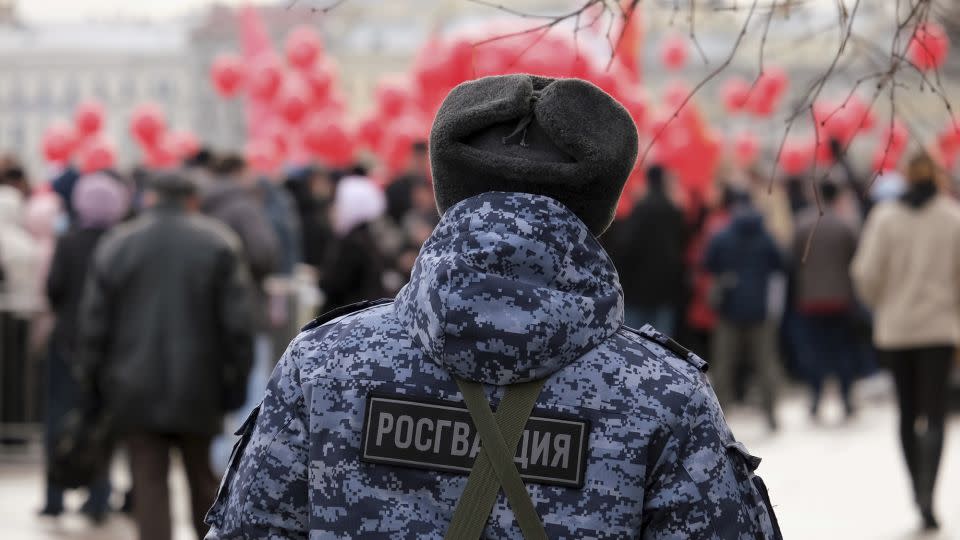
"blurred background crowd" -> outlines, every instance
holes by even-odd
[[[827,381],[835,379],[845,422],[852,422],[867,404],[857,384],[894,396],[901,411],[900,434],[916,501],[929,510],[950,408],[960,407],[960,372],[954,358],[960,274],[960,243],[936,236],[953,226],[950,216],[918,221],[916,214],[957,196],[960,125],[932,104],[913,103],[917,117],[880,108],[871,92],[851,93],[849,80],[812,106],[813,126],[787,138],[771,124],[803,87],[802,76],[825,62],[813,50],[775,55],[754,82],[743,64],[734,63],[709,96],[688,98],[704,69],[694,57],[701,45],[665,29],[666,17],[646,10],[612,22],[620,38],[611,42],[597,26],[570,32],[532,33],[508,12],[462,10],[442,2],[432,27],[392,4],[374,15],[371,1],[347,2],[328,14],[307,2],[253,7],[218,5],[167,25],[101,21],[84,24],[37,24],[20,18],[24,3],[0,0],[0,437],[5,452],[36,455],[44,440],[50,445],[79,396],[75,357],[90,314],[83,305],[98,244],[111,232],[155,215],[171,192],[183,193],[182,210],[216,220],[238,238],[252,299],[248,305],[251,369],[247,399],[225,423],[233,429],[256,403],[274,363],[299,327],[317,314],[359,301],[392,296],[404,285],[419,249],[440,219],[433,198],[427,138],[432,115],[447,91],[462,80],[493,73],[526,72],[587,78],[616,97],[632,115],[641,133],[641,159],[624,193],[614,226],[600,240],[617,267],[625,294],[627,325],[651,324],[711,362],[710,377],[726,412],[755,407],[772,433],[783,432],[777,401],[802,391],[805,413],[818,424]],[[949,20],[920,29],[903,45],[920,72],[958,73],[947,52],[960,36]],[[83,511],[98,525],[113,508],[129,511],[137,505],[124,486],[104,477],[90,483]],[[817,2],[798,4],[783,31],[797,36],[827,18]],[[223,469],[233,438],[210,434],[195,452],[212,457],[214,471]],[[908,248],[916,264],[896,275],[876,276],[885,253]],[[55,517],[64,511],[63,487],[48,477],[40,514]],[[730,31],[708,20],[704,29],[705,57],[723,58],[715,41]],[[946,300],[918,307],[896,295],[926,289]],[[882,231],[873,215],[893,203],[917,212],[884,216]],[[885,32],[880,14],[861,23],[866,32]],[[901,368],[905,357],[930,369],[910,371]],[[149,344],[152,329],[148,324],[134,331]],[[556,2],[529,2],[531,9],[556,8]],[[159,293],[150,301],[170,310]]]

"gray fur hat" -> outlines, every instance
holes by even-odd
[[[612,222],[619,197],[636,160],[638,148],[637,130],[629,114],[618,102],[595,85],[581,79],[554,79],[522,74],[481,78],[460,84],[446,97],[435,118],[430,137],[430,155],[437,205],[442,213],[461,200],[489,191],[524,192],[549,196],[566,205],[599,237]]]

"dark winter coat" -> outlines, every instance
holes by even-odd
[[[684,258],[687,240],[687,228],[683,212],[661,191],[652,190],[646,197],[637,203],[629,216],[618,229],[618,270],[627,305],[652,308],[665,305],[676,305],[682,301],[685,281],[685,267]]]
[[[289,193],[283,188],[265,180],[259,184],[264,198],[264,210],[273,229],[278,242],[278,272],[284,275],[292,275],[295,265],[303,261],[302,246],[302,230],[299,216],[295,209],[295,202]]]
[[[79,321],[78,317],[87,271],[95,249],[105,230],[101,228],[83,228],[70,231],[59,239],[51,263],[47,281],[47,293],[51,307],[56,315],[55,327],[51,336],[52,343],[63,351],[75,351]]]
[[[771,277],[785,268],[783,257],[770,234],[766,231],[760,214],[750,208],[738,211],[731,223],[717,234],[708,244],[704,266],[715,278],[715,287],[720,287],[718,314],[726,320],[739,323],[752,323],[764,321],[768,316],[768,290]]]
[[[321,268],[324,262],[326,254],[333,239],[333,232],[329,220],[329,202],[320,200],[314,197],[306,181],[302,179],[291,179],[284,184],[293,199],[300,219],[302,235],[302,250],[303,262],[315,268]]]
[[[245,265],[241,262],[239,241],[226,227],[206,217],[189,215],[174,207],[157,208],[107,234],[96,249],[82,301],[80,337],[82,366],[89,379],[95,380],[103,404],[119,431],[214,434],[221,432],[226,374],[248,372],[252,361],[251,282]]]
[[[228,225],[239,237],[252,276],[256,284],[261,284],[266,277],[280,267],[279,241],[264,208],[250,191],[229,180],[219,180],[212,183],[204,192],[202,199],[202,209],[204,213]]]
[[[387,294],[383,285],[383,276],[386,266],[367,223],[356,227],[343,237],[335,242],[324,265],[319,286],[326,296],[324,310],[330,310],[361,301],[383,298]]]

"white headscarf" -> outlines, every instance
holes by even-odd
[[[332,223],[335,233],[339,236],[344,236],[357,226],[378,219],[386,210],[386,198],[382,190],[368,178],[360,176],[349,176],[341,179],[336,188],[333,203]]]

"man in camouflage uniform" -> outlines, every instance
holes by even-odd
[[[478,381],[495,410],[516,386],[535,380],[544,384],[515,451],[515,462],[546,538],[780,538],[763,482],[753,472],[759,462],[731,434],[704,373],[707,364],[649,326],[637,331],[623,326],[623,297],[616,270],[594,237],[606,229],[637,152],[637,132],[625,109],[588,82],[515,75],[474,80],[453,90],[438,113],[431,136],[431,157],[441,222],[420,253],[410,281],[394,301],[359,306],[316,320],[293,341],[274,372],[261,408],[246,423],[217,500],[209,514],[210,538],[440,538],[447,534],[473,465],[488,451],[464,407],[463,381]],[[481,534],[486,538],[521,538],[520,514],[500,493]]]

